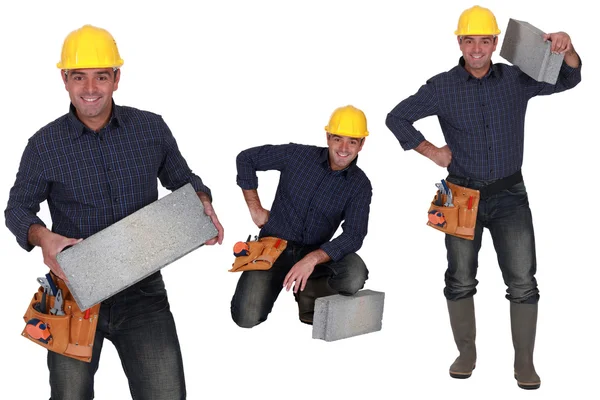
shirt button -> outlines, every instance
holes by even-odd
[[[489,125],[486,125],[486,128],[489,128]]]
[[[118,198],[114,198],[114,202],[117,203],[119,202],[119,199]]]
[[[494,172],[493,171],[493,169],[490,169],[490,173]]]
[[[490,152],[492,149],[491,145],[489,148]]]
[[[108,167],[107,170],[108,172],[112,172],[112,168],[110,167]]]

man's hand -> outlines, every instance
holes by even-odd
[[[445,168],[449,166],[452,160],[452,153],[447,144],[440,148],[439,148],[434,145],[426,140],[424,140],[414,149],[419,153],[425,156],[436,163],[439,166]]]
[[[567,33],[563,32],[557,32],[555,33],[544,34],[543,37],[544,40],[551,41],[551,50],[553,53],[560,54],[573,50],[573,48],[570,37]]]
[[[293,290],[295,294],[298,290],[303,291],[306,285],[308,279],[314,270],[316,264],[306,257],[302,259],[294,265],[285,277],[283,285],[286,289],[286,291],[289,291],[293,284]]]
[[[579,57],[576,52],[574,48],[570,37],[567,33],[563,32],[556,32],[556,33],[543,34],[543,39],[551,41],[551,52],[558,54],[564,54],[564,60],[566,64],[573,68],[578,68],[580,63]]]
[[[268,222],[270,214],[269,210],[267,210],[262,207],[253,207],[250,211],[251,216],[253,221],[257,226],[259,228],[261,228]]]
[[[252,220],[256,224],[258,228],[261,228],[268,222],[270,214],[269,210],[262,207],[259,196],[256,189],[248,190],[242,188],[243,195],[246,202],[251,215]]]
[[[306,285],[308,279],[314,270],[316,265],[330,261],[331,259],[327,253],[320,248],[309,253],[293,266],[284,279],[283,286],[288,292],[294,283],[294,293],[298,293],[298,290],[303,291]]]
[[[449,166],[452,160],[452,154],[447,144],[444,146],[438,149],[438,150],[434,156],[433,161],[438,165],[445,168]]]
[[[224,229],[219,220],[210,201],[208,195],[202,192],[196,192],[201,201],[203,205],[205,214],[210,217],[213,224],[217,230],[218,233],[217,236],[205,242],[205,245],[213,245],[217,243],[221,246],[224,236]]]
[[[29,228],[29,242],[33,245],[41,247],[43,256],[44,263],[49,267],[54,274],[65,281],[68,281],[62,269],[56,259],[56,255],[62,251],[65,247],[74,245],[82,241],[83,239],[68,238],[52,232],[46,228],[40,225],[34,224]]]

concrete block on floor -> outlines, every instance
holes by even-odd
[[[68,286],[80,308],[84,310],[106,299],[141,280],[203,245],[208,240],[216,236],[218,232],[209,217],[204,214],[203,206],[191,184],[188,184],[152,203],[57,255],[57,260],[69,280]]]
[[[313,339],[322,339],[326,341],[333,341],[377,331],[381,330],[382,326],[382,322],[384,301],[384,293],[370,290],[362,290],[352,296],[334,295],[316,299],[313,323],[313,330],[312,335]]]
[[[564,57],[562,54],[552,54],[550,50],[551,44],[549,41],[544,41],[542,36],[544,32],[528,23],[527,22],[509,19],[509,21],[501,49],[500,56],[518,67],[525,73],[537,81],[555,84],[557,80]]]

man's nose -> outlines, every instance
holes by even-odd
[[[95,91],[96,87],[96,80],[94,79],[90,79],[86,81],[85,88],[89,93],[93,93]]]
[[[340,149],[343,152],[348,152],[350,148],[350,145],[348,141],[343,140],[341,144]]]

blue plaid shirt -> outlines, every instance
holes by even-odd
[[[274,236],[305,245],[318,245],[333,261],[338,261],[348,254],[359,250],[367,233],[368,221],[372,191],[371,183],[365,174],[356,164],[357,158],[347,169],[340,171],[332,171],[329,165],[327,148],[295,144],[267,145],[242,151],[237,157],[237,184],[243,189],[251,190],[259,187],[256,171],[277,170],[281,172],[280,179],[268,221],[260,232],[260,236]],[[343,233],[331,240],[342,222]]]
[[[577,68],[572,68],[563,62],[556,85],[536,81],[525,74],[517,67],[504,64],[493,64],[486,76],[481,79],[475,78],[464,69],[464,60],[461,56],[459,65],[430,79],[417,92],[400,103],[387,115],[386,124],[406,151],[415,148],[426,138],[412,126],[414,122],[428,116],[437,115],[446,141],[452,153],[452,160],[448,168],[449,173],[460,176],[483,180],[493,180],[508,176],[521,169],[523,158],[525,113],[529,99],[538,95],[547,95],[559,92],[575,87],[581,81],[581,65]]]
[[[11,190],[5,216],[7,226],[16,237],[20,246],[29,251],[34,247],[28,242],[28,231],[32,224],[46,225],[36,215],[40,208],[40,203],[47,199],[53,223],[52,231],[69,238],[86,238],[158,199],[157,176],[167,189],[174,190],[190,182],[196,190],[210,195],[210,191],[190,169],[178,149],[175,139],[163,119],[158,115],[128,107],[114,105],[110,122],[96,134],[78,120],[71,104],[70,112],[44,127],[30,138],[23,154],[14,186]]]

